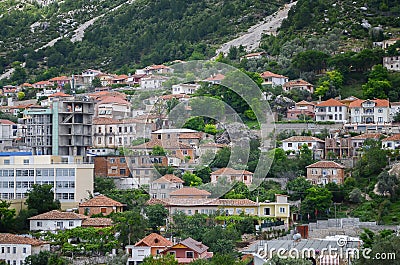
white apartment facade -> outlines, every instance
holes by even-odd
[[[351,102],[349,106],[350,112],[350,122],[353,124],[383,124],[391,122],[390,113],[391,111],[389,101],[384,99],[375,99],[373,100],[358,100]]]
[[[8,156],[0,157],[0,171],[1,187],[0,199],[7,200],[16,203],[22,202],[25,198],[28,191],[35,184],[46,184],[54,186],[54,199],[60,200],[62,209],[72,208],[75,207],[88,196],[88,192],[93,193],[94,177],[94,164],[83,163],[83,157],[40,155],[29,156],[24,155],[22,156]]]
[[[324,101],[316,105],[315,110],[315,120],[318,121],[328,121],[338,123],[347,123],[348,119],[348,109],[346,105],[335,99],[330,99],[326,101]]]
[[[42,251],[50,251],[50,243],[46,242],[36,239],[28,237],[17,235],[5,233],[0,233],[0,260],[5,261],[6,264],[17,265],[23,265],[26,258],[31,255],[36,254]]]
[[[178,84],[172,86],[172,94],[185,94],[190,95],[195,93],[200,87],[200,85],[198,84]]]

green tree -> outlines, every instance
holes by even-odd
[[[33,209],[37,210],[38,215],[39,214],[44,213],[52,210],[59,209],[60,209],[60,203],[58,200],[54,200],[54,195],[53,186],[51,185],[42,185],[34,184],[30,190],[28,192],[26,202],[28,209],[29,210]]]
[[[378,80],[370,79],[366,84],[362,86],[363,92],[364,97],[370,99],[376,98],[385,99],[388,97],[388,94],[392,87],[390,81],[386,80]]]
[[[165,156],[166,154],[166,152],[163,147],[159,146],[154,146],[152,149],[151,155],[156,156]]]
[[[147,221],[141,214],[139,210],[131,210],[114,214],[111,218],[112,218],[115,224],[116,231],[118,231],[119,235],[118,239],[122,244],[126,245],[130,245],[135,242],[139,240],[145,236],[145,230],[148,226],[147,225]]]
[[[321,187],[312,187],[306,190],[306,195],[305,199],[301,202],[301,212],[304,217],[310,215],[314,220],[318,217],[326,215],[326,211],[332,204],[332,193],[328,189]]]
[[[387,171],[383,171],[378,175],[377,190],[382,194],[386,195],[390,195],[391,199],[394,199],[396,197],[398,189],[399,189],[399,181],[396,175],[390,175]]]
[[[152,231],[157,231],[159,226],[161,226],[165,225],[165,221],[168,216],[168,211],[163,205],[159,204],[154,204],[156,205],[147,205],[145,208],[145,212],[148,222],[149,226],[154,230]]]
[[[9,232],[11,227],[13,224],[13,219],[15,215],[15,209],[9,209],[11,203],[4,200],[0,200],[0,232]]]
[[[338,96],[343,86],[344,81],[344,77],[343,76],[339,71],[335,70],[331,71],[326,72],[326,76],[325,76],[319,80],[319,84],[316,89],[315,93],[317,96],[321,96],[325,100],[330,98],[334,98]]]
[[[349,194],[349,201],[353,203],[358,203],[362,202],[363,199],[361,190],[358,188],[354,188]]]
[[[102,87],[102,84],[100,78],[96,77],[92,80],[91,86],[92,85],[93,88],[97,88]]]
[[[17,97],[19,101],[20,99],[20,101],[24,99],[25,97],[25,93],[21,91],[17,93]]]
[[[42,251],[37,254],[33,254],[25,258],[24,264],[27,265],[65,265],[69,263],[64,259],[58,256],[57,255],[56,253],[52,253],[48,251]]]
[[[274,255],[266,264],[267,265],[311,265],[313,264],[312,261],[300,259],[286,258],[283,259],[278,257],[279,256]]]
[[[203,131],[205,127],[205,123],[203,117],[193,117],[186,122],[183,127],[186,128],[199,131]]]
[[[230,158],[231,150],[229,147],[224,147],[219,150],[218,150],[214,159],[210,165],[210,167],[223,168],[227,166]]]
[[[364,143],[362,148],[363,152],[361,159],[357,163],[353,171],[353,175],[357,180],[366,179],[377,176],[387,164],[387,151],[381,148],[381,141],[376,140],[372,139],[367,139]]]
[[[317,72],[326,68],[327,62],[329,55],[325,54],[324,52],[312,50],[308,50],[306,51],[298,53],[293,59],[292,62],[294,68],[301,72],[308,72],[315,71]]]
[[[211,181],[210,176],[212,171],[211,171],[210,167],[206,166],[204,166],[202,167],[196,168],[194,172],[195,175],[201,178],[203,183],[207,183]]]
[[[185,182],[185,185],[188,186],[198,186],[202,184],[202,179],[194,174],[188,171],[185,171],[183,175],[182,174],[182,178]]]
[[[288,190],[292,200],[300,200],[298,199],[304,200],[306,196],[306,191],[313,186],[312,185],[305,177],[298,177],[288,182],[287,187]]]
[[[204,128],[204,132],[210,134],[214,135],[217,134],[218,130],[217,131],[216,125],[212,124],[206,124]]]
[[[153,256],[146,257],[141,264],[144,265],[178,265],[178,262],[173,255],[161,255],[161,256],[155,259]]]
[[[98,192],[102,194],[105,194],[112,190],[116,188],[116,186],[113,179],[112,178],[96,177],[95,176],[94,183],[94,192]]]

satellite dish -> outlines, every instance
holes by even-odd
[[[296,241],[301,239],[301,234],[299,233],[297,233],[293,235],[293,240],[295,240]]]

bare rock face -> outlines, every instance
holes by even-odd
[[[225,130],[221,135],[217,136],[216,141],[216,143],[221,144],[229,144],[233,141],[239,143],[243,141],[250,141],[250,139],[257,139],[258,137],[255,133],[250,130],[245,124],[237,122],[233,122],[235,123],[230,123],[225,125]]]

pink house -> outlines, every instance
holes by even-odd
[[[211,183],[217,183],[219,178],[220,179],[226,179],[226,181],[230,182],[239,181],[237,182],[242,182],[247,185],[251,185],[252,183],[253,173],[245,170],[237,170],[230,168],[221,168],[211,173]]]
[[[287,112],[287,119],[290,120],[297,120],[298,118],[301,114],[314,118],[315,116],[315,106],[313,103],[309,102],[303,100],[295,104],[295,106],[288,109]]]
[[[312,94],[314,91],[314,86],[304,80],[300,79],[296,80],[294,80],[284,83],[282,88],[285,92],[289,92],[293,89],[305,90],[310,92]]]
[[[209,259],[213,257],[213,252],[208,252],[209,247],[189,237],[179,243],[167,248],[161,252],[162,255],[166,255],[170,254],[174,255],[179,264],[188,264],[197,259]]]
[[[66,84],[70,83],[70,78],[65,76],[58,76],[60,77],[55,77],[48,80],[50,83],[55,84],[56,84],[58,88],[63,88],[65,85]]]

